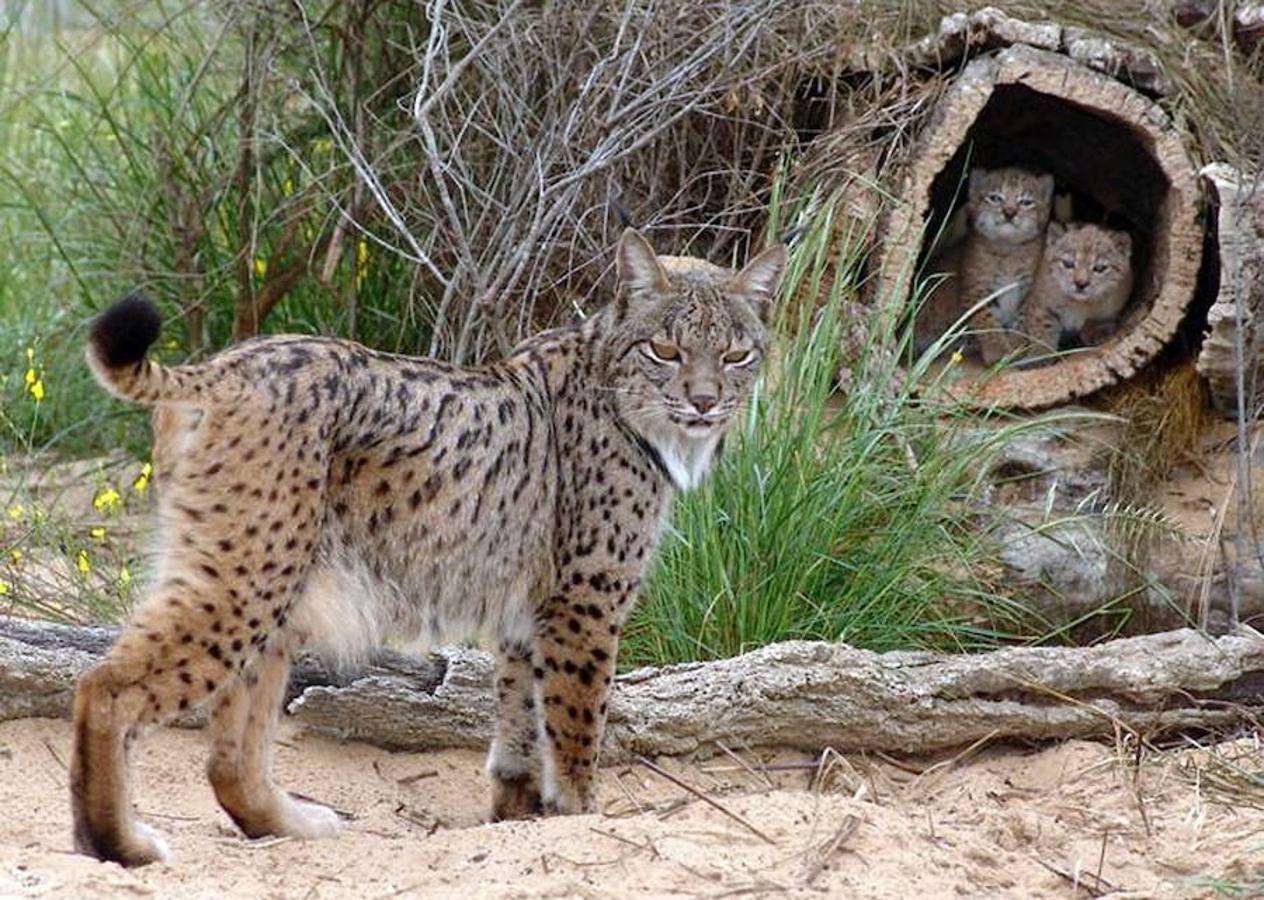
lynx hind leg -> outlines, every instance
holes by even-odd
[[[519,819],[540,815],[544,811],[541,798],[538,747],[540,727],[535,695],[531,647],[508,641],[502,643],[498,650],[496,732],[488,758],[487,771],[493,783],[491,821]]]
[[[167,580],[142,607],[105,660],[86,672],[78,681],[73,708],[73,735],[70,775],[75,846],[79,851],[131,867],[168,858],[162,839],[135,818],[130,797],[130,748],[141,727],[162,722],[180,712],[196,708],[237,679],[237,665],[248,655],[248,649],[213,635],[212,629],[232,603],[225,592],[177,575]]]
[[[342,824],[337,814],[328,807],[294,798],[272,782],[271,766],[275,727],[278,721],[290,669],[291,655],[286,640],[274,638],[269,647],[235,681],[215,698],[210,721],[212,746],[207,772],[219,804],[247,837],[254,838],[273,835],[308,839],[336,836]]]

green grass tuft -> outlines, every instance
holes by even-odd
[[[653,664],[731,656],[774,641],[795,638],[837,640],[876,650],[915,647],[972,649],[1019,637],[1032,628],[1031,617],[1005,599],[987,577],[998,570],[990,539],[1000,515],[980,503],[984,475],[1003,446],[1024,430],[1048,426],[1048,420],[1034,419],[1008,423],[911,394],[908,382],[927,379],[928,359],[916,363],[910,376],[898,370],[895,355],[868,354],[860,360],[843,360],[846,300],[858,291],[864,271],[863,240],[837,240],[829,213],[821,213],[793,249],[782,297],[815,296],[828,271],[837,271],[827,303],[817,312],[805,304],[797,321],[781,323],[781,366],[766,374],[710,479],[699,491],[680,498],[641,603],[627,631],[624,658],[626,664]],[[898,325],[875,313],[868,346],[896,340],[881,331]],[[854,366],[852,389],[844,398],[835,393],[835,376],[842,365]]]

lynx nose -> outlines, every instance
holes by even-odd
[[[690,399],[692,404],[699,413],[704,415],[717,405],[718,398],[715,394],[707,393],[702,393],[698,394],[691,394]]]
[[[1076,276],[1074,280],[1075,287],[1079,290],[1084,290],[1089,284],[1089,279],[1085,276]]]
[[[1016,207],[1007,207],[1009,206],[1003,208],[1002,212],[1006,221],[1012,221],[1016,216],[1018,211]]]

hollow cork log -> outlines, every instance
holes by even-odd
[[[1101,345],[1068,355],[1061,361],[1041,368],[1009,369],[995,376],[957,381],[953,392],[977,405],[1040,408],[1071,400],[1132,376],[1154,358],[1175,333],[1196,291],[1203,248],[1198,174],[1185,145],[1185,137],[1160,106],[1143,91],[1099,70],[1099,66],[1059,53],[1018,44],[972,60],[946,90],[919,139],[902,179],[879,246],[879,297],[908,298],[926,258],[927,236],[947,217],[970,166],[1024,165],[1053,173],[1060,188],[1090,201],[1097,221],[1126,222],[1139,245],[1133,261],[1137,274],[1133,296],[1118,333]]]

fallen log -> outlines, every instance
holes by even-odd
[[[618,677],[612,699],[605,751],[607,760],[708,750],[718,742],[741,746],[774,746],[812,751],[828,746],[849,751],[877,750],[914,754],[946,749],[988,739],[1060,739],[1114,734],[1123,729],[1150,736],[1172,731],[1224,729],[1254,719],[1264,707],[1264,638],[1254,632],[1213,638],[1187,629],[1112,641],[1090,648],[1010,648],[972,656],[903,651],[881,654],[823,642],[785,642],[727,660],[638,669]],[[309,659],[299,666],[288,709],[293,718],[317,730],[394,749],[417,750],[487,746],[493,717],[492,658],[477,650],[453,649],[418,659],[384,651],[363,669],[338,674]],[[75,675],[100,655],[113,632],[0,618],[0,718],[66,715]]]
[[[118,635],[117,627],[78,626],[0,616],[0,721],[26,717],[63,717],[69,713],[75,680],[82,671],[103,657]],[[286,697],[287,704],[313,685],[332,687],[348,685],[358,678],[384,676],[408,679],[417,690],[434,690],[443,680],[445,668],[444,660],[437,655],[411,656],[384,649],[378,651],[368,663],[354,670],[338,671],[312,655],[302,658],[292,670]]]

